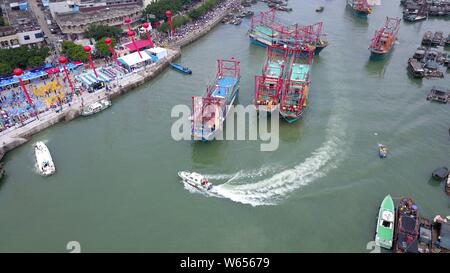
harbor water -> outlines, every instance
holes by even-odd
[[[68,252],[66,246],[69,241],[79,241],[82,252],[191,252],[369,252],[365,245],[373,240],[378,207],[385,195],[390,194],[397,200],[404,195],[414,198],[422,215],[431,218],[437,214],[450,215],[450,201],[439,184],[430,179],[432,170],[441,166],[450,166],[450,106],[426,101],[426,95],[433,85],[450,87],[450,75],[447,71],[444,79],[414,80],[407,75],[406,65],[426,30],[450,32],[449,21],[433,19],[414,24],[402,23],[394,50],[382,60],[370,60],[369,44],[375,30],[383,25],[386,16],[401,16],[402,9],[398,1],[383,1],[367,19],[355,16],[345,5],[345,0],[288,1],[294,12],[280,14],[285,21],[306,24],[322,21],[330,44],[314,61],[308,111],[302,120],[294,124],[280,123],[280,146],[275,152],[260,152],[260,141],[219,141],[208,143],[196,143],[189,141],[174,141],[171,136],[171,109],[178,104],[191,105],[191,96],[204,94],[207,82],[214,80],[215,59],[234,57],[241,61],[241,84],[239,104],[251,105],[254,92],[254,76],[260,74],[266,53],[265,49],[249,44],[247,33],[251,21],[246,18],[240,26],[220,25],[199,40],[185,48],[178,62],[192,69],[193,75],[184,75],[168,69],[152,81],[113,101],[112,107],[94,116],[59,124],[36,135],[26,144],[7,154],[4,159],[7,175],[0,183],[0,252]],[[194,170],[208,176],[213,184],[219,184],[220,198],[186,190],[177,175],[179,170]],[[36,173],[33,146],[36,141],[44,141],[52,153],[57,171],[53,176],[43,178]],[[391,150],[387,159],[378,159],[377,143],[384,143]],[[256,11],[267,9],[261,3],[251,8]],[[324,13],[313,12],[319,6],[325,6]]]

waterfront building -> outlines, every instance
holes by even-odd
[[[20,47],[20,45],[27,45],[38,44],[44,41],[44,34],[41,29],[34,14],[29,9],[27,2],[17,2],[14,0],[6,0],[2,10],[2,15],[7,25],[0,27],[0,49]]]

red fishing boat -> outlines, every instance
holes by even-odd
[[[285,69],[288,64],[288,51],[286,50],[276,51],[273,47],[269,46],[267,52],[266,60],[262,70],[262,75],[255,76],[255,95],[254,102],[259,112],[260,111],[272,112],[278,108],[279,104],[280,93],[282,88],[285,75]]]
[[[304,49],[290,50],[294,52],[290,56],[289,72],[287,73],[282,92],[280,112],[281,117],[291,124],[302,117],[306,109],[308,101],[308,94],[311,77],[311,71],[314,52],[310,51],[305,54],[298,54],[294,51],[304,51]]]
[[[389,53],[395,43],[399,29],[401,19],[397,17],[395,18],[386,17],[386,20],[384,26],[376,31],[371,43],[370,48],[372,55],[383,55]]]

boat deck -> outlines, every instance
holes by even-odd
[[[291,78],[289,78],[293,81],[305,81],[307,80],[307,76],[309,72],[310,68],[310,66],[305,64],[294,64],[292,69]]]
[[[277,77],[277,78],[281,76],[281,70],[282,72],[281,65],[277,62],[269,62],[268,65],[268,70],[266,75],[269,76],[273,77]]]
[[[266,26],[262,25],[259,25],[254,27],[255,32],[259,32],[257,33],[260,34],[271,37],[274,36],[274,37],[278,35],[278,32]]]
[[[233,77],[227,76],[226,76],[217,80],[216,85],[214,89],[211,94],[214,97],[224,98],[228,95],[227,92],[229,89],[234,87],[237,83],[238,79]]]

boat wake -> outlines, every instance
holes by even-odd
[[[287,197],[292,192],[300,188],[309,184],[315,180],[326,175],[331,170],[337,167],[338,163],[343,159],[343,151],[345,135],[345,128],[344,119],[335,113],[330,119],[328,124],[326,141],[302,162],[290,169],[283,169],[281,166],[277,167],[265,167],[255,170],[243,170],[233,174],[203,175],[210,180],[225,180],[226,182],[214,187],[215,192],[203,192],[204,195],[225,198],[229,199],[233,201],[254,206],[271,205],[276,205]],[[190,192],[199,192],[189,186],[185,186]]]

